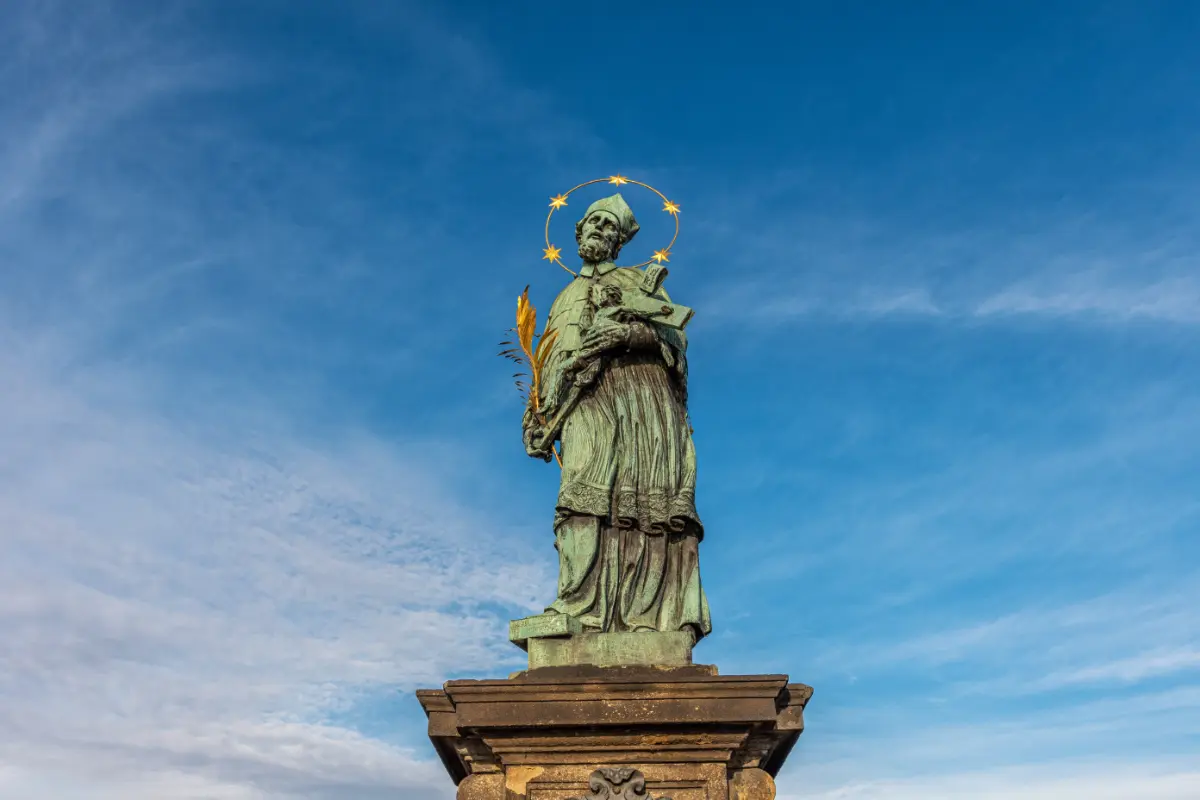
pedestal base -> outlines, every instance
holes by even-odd
[[[783,675],[719,676],[711,666],[676,667],[554,667],[530,670],[506,680],[451,680],[440,690],[424,690],[417,693],[429,719],[429,735],[458,789],[459,800],[561,800],[590,796],[589,778],[601,768],[628,767],[642,774],[649,796],[685,800],[773,800],[773,778],[803,729],[803,710],[813,691],[807,685],[790,683]]]
[[[603,633],[584,630],[578,620],[567,614],[547,613],[512,621],[509,627],[509,640],[528,653],[530,669],[576,665],[607,667],[650,665],[675,667],[692,664],[694,635],[687,631],[650,631]]]
[[[530,669],[576,665],[590,665],[598,667],[611,667],[641,665],[684,666],[692,664],[693,635],[688,632],[632,632],[628,633],[592,633],[559,638],[530,638],[527,643]]]

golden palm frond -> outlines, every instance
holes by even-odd
[[[552,346],[558,334],[558,330],[552,330],[541,337],[533,354],[533,365],[539,378]]]
[[[501,342],[502,349],[498,354],[524,368],[513,375],[518,389],[541,423],[545,424],[540,412],[540,395],[542,371],[558,331],[552,331],[540,337],[535,347],[534,343],[537,318],[536,308],[529,302],[527,285],[517,301],[516,327],[507,331],[514,335],[515,342],[510,340]],[[555,459],[562,466],[558,454],[555,450]]]

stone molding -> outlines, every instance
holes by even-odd
[[[675,668],[643,667],[610,668],[570,667],[533,670],[502,680],[455,680],[438,690],[423,690],[416,693],[429,718],[429,736],[464,800],[667,800],[774,800],[774,778],[805,727],[803,713],[813,690],[782,675],[721,676],[712,667],[696,666]],[[604,777],[604,770],[616,770],[617,781]]]

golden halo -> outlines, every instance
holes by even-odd
[[[595,179],[579,184],[566,192],[550,199],[550,210],[546,218],[545,233],[546,248],[542,259],[551,261],[576,278],[578,274],[566,266],[561,259],[561,249],[554,246],[549,240],[549,226],[554,213],[567,205],[567,199],[575,190],[597,183],[605,182],[618,186],[629,184],[637,185],[652,191],[665,202],[662,210],[672,215],[675,223],[674,235],[667,247],[656,251],[651,258],[628,268],[641,268],[653,262],[661,263],[669,261],[670,252],[678,236],[680,205],[671,201],[657,189],[645,183],[618,174],[604,178]]]

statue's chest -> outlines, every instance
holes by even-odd
[[[603,305],[606,293],[619,292],[627,281],[622,281],[617,272],[594,278],[578,278],[562,292],[554,305],[552,314],[548,322],[548,327],[559,331],[555,347],[571,351],[578,350],[581,345],[581,335],[593,324],[598,306]]]

